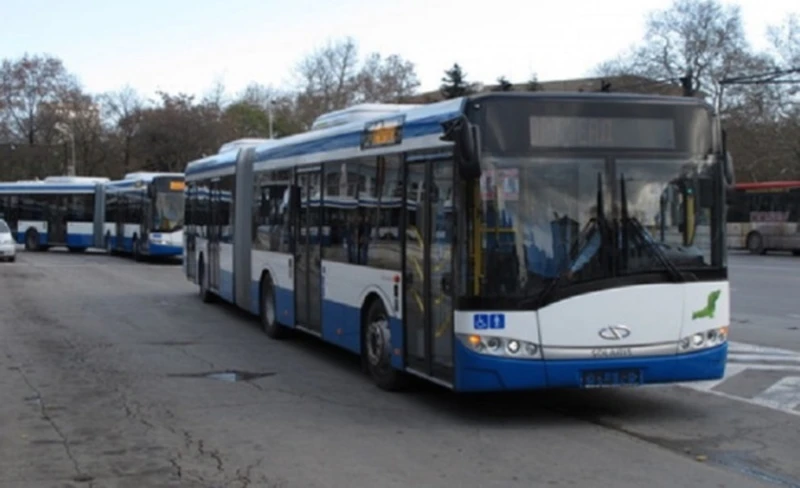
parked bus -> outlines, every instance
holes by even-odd
[[[102,224],[95,227],[95,243],[113,254],[121,253],[133,256],[137,261],[147,257],[177,257],[183,254],[184,193],[185,189],[184,177],[182,173],[158,173],[136,172],[127,174],[122,180],[113,181],[103,186],[99,196],[103,211],[98,217]]]
[[[769,251],[790,251],[795,255],[800,255],[800,181],[768,181],[770,182],[740,183],[729,191],[727,226],[729,248],[749,250],[752,254],[765,254]]]
[[[99,207],[95,197],[97,189],[110,179],[99,177],[78,177],[52,176],[41,180],[0,183],[0,213],[11,228],[19,244],[24,244],[27,251],[43,251],[53,247],[66,247],[73,252],[82,252],[93,245],[93,223]]]
[[[301,134],[238,148],[189,163],[185,171],[187,185],[185,271],[205,302],[218,297],[258,316],[267,335],[277,339],[296,329],[361,355],[364,367],[380,388],[395,390],[412,374],[461,392],[630,385],[719,379],[726,364],[730,301],[725,246],[725,189],[733,177],[718,121],[710,107],[698,99],[597,93],[489,93],[421,106],[392,106],[348,122],[345,111],[337,114],[336,122]]]

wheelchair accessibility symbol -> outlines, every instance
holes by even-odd
[[[488,330],[490,329],[497,330],[505,328],[505,318],[504,314],[495,313],[493,314],[477,314],[473,315],[473,326],[475,330]]]

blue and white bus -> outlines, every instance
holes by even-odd
[[[73,252],[82,252],[93,245],[93,227],[98,205],[95,197],[97,189],[110,179],[101,177],[80,177],[52,176],[41,180],[0,183],[0,212],[14,232],[18,243],[24,244],[27,251],[43,251],[53,247],[66,247]]]
[[[95,241],[97,246],[106,249],[110,254],[124,253],[140,260],[145,257],[180,257],[183,252],[184,197],[185,185],[183,173],[160,173],[136,172],[126,174],[122,180],[108,182],[102,187],[98,196],[103,211],[97,217],[102,224],[95,227]]]
[[[485,93],[423,106],[386,106],[382,112],[352,109],[319,118],[337,121],[294,136],[237,147],[187,164],[185,271],[206,302],[217,296],[259,316],[266,334],[278,339],[297,329],[361,355],[364,368],[382,389],[400,389],[410,373],[461,392],[634,385],[721,379],[726,365],[730,304],[725,238],[725,190],[732,180],[732,169],[715,111],[699,99],[600,93]]]

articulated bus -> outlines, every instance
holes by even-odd
[[[73,252],[82,252],[93,245],[93,227],[98,208],[98,203],[95,198],[97,189],[107,182],[109,178],[95,177],[80,177],[52,176],[41,180],[0,183],[0,213],[12,229],[19,244],[24,244],[27,251],[43,251],[53,247],[66,247]]]
[[[739,183],[730,190],[728,196],[728,205],[727,230],[729,247],[735,249],[746,249],[753,254],[765,254],[769,251],[790,251],[795,255],[800,255],[800,181],[771,181],[752,183]]]
[[[267,335],[277,339],[299,330],[360,355],[366,371],[380,388],[396,390],[413,374],[457,391],[488,391],[570,387],[581,388],[721,379],[726,365],[730,305],[725,238],[725,191],[733,176],[718,119],[709,105],[693,98],[593,93],[539,93],[487,93],[421,106],[386,105],[382,111],[352,109],[324,115],[307,133],[240,146],[188,163],[184,268],[204,301],[220,298],[258,316]]]
[[[102,211],[98,216],[99,224],[95,226],[95,246],[106,249],[111,255],[120,253],[130,255],[139,261],[145,257],[180,257],[183,252],[184,193],[186,188],[183,173],[158,173],[136,172],[126,174],[122,180],[109,182],[101,188],[98,197]]]

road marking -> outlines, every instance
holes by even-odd
[[[752,401],[773,408],[790,411],[794,411],[800,404],[800,376],[789,376],[783,378],[753,398]]]
[[[752,405],[773,409],[794,415],[800,416],[800,376],[795,375],[800,372],[800,353],[790,350],[729,341],[729,350],[724,378],[718,380],[682,383],[678,386]],[[763,385],[763,390],[752,398],[740,396],[718,390],[716,388],[747,370],[770,371],[785,371],[787,375],[769,384]]]
[[[734,362],[758,364],[760,362],[781,362],[798,363],[800,366],[800,356],[777,355],[767,354],[754,354],[730,353],[728,356],[728,361]]]

